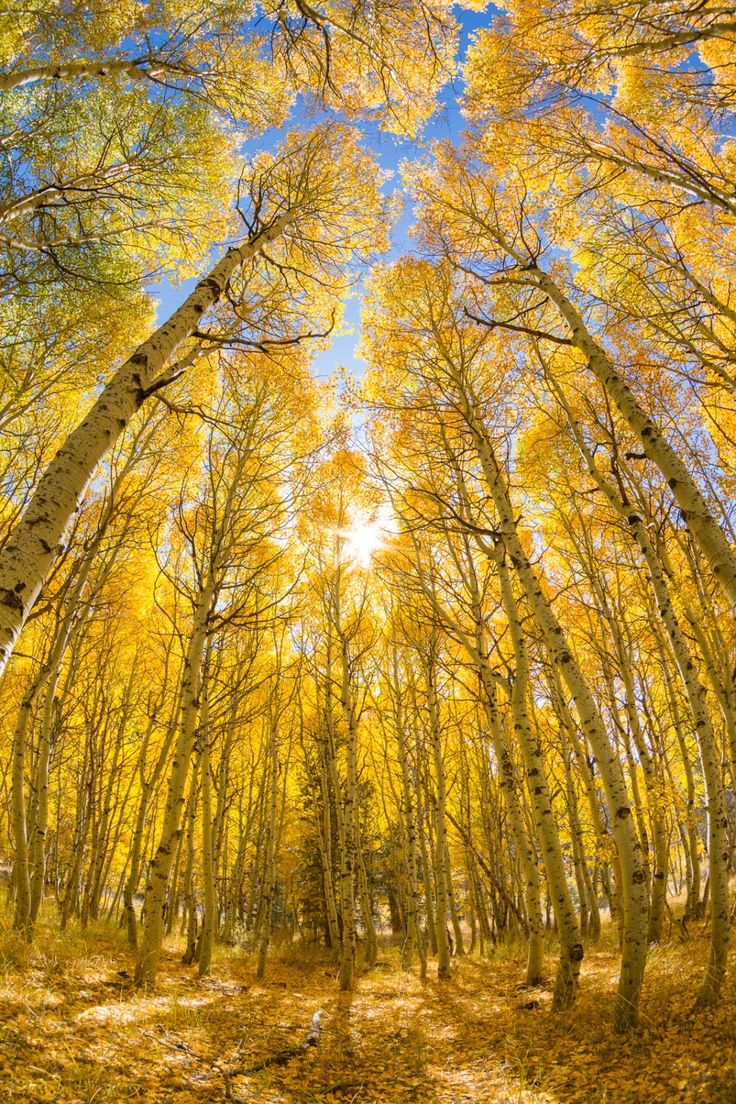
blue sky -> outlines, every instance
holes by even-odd
[[[367,140],[382,169],[394,173],[396,177],[387,181],[385,192],[390,193],[399,185],[398,168],[401,161],[419,156],[426,143],[440,139],[458,140],[463,124],[458,104],[461,89],[459,80],[444,88],[440,96],[438,109],[418,142],[379,133],[376,127],[365,128]],[[313,366],[314,374],[321,379],[328,379],[337,368],[343,366],[352,372],[362,373],[363,365],[355,356],[355,348],[359,338],[359,322],[361,306],[360,287],[356,287],[356,293],[346,305],[344,328],[350,330],[335,337],[330,348],[316,357]],[[165,280],[151,283],[147,290],[159,301],[158,320],[163,320],[180,304],[195,284],[197,277],[174,285]],[[464,57],[471,36],[475,30],[488,24],[493,8],[489,7],[485,12],[459,12],[461,27],[460,58]],[[408,207],[395,226],[392,235],[391,256],[398,256],[410,249],[408,231],[412,221],[412,212]],[[298,116],[291,121],[300,122]]]
[[[435,140],[458,139],[464,124],[458,104],[461,87],[459,79],[453,85],[446,86],[441,94],[439,108],[417,142],[378,133],[371,139],[371,148],[383,169],[396,173],[395,178],[387,182],[386,191],[392,191],[400,184],[398,169],[400,162],[420,156],[424,145]],[[351,371],[361,373],[364,366],[354,355],[359,336],[359,324],[361,307],[359,287],[357,293],[346,305],[345,324],[351,327],[352,332],[339,335],[333,342],[331,348],[315,358],[313,371],[320,378],[328,378],[337,367],[344,366]],[[399,256],[411,249],[408,232],[413,220],[412,209],[408,206],[393,230],[391,256]],[[488,25],[491,11],[484,12],[460,12],[462,31],[459,57],[464,58],[470,36],[477,28]]]

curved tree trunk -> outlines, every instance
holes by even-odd
[[[0,675],[4,671],[22,626],[34,604],[63,541],[64,535],[98,464],[149,396],[167,381],[166,370],[179,346],[195,331],[203,315],[219,300],[227,283],[237,271],[283,231],[292,217],[287,213],[275,219],[270,226],[239,247],[230,248],[199,283],[178,309],[129,357],[103,389],[95,403],[47,466],[25,511],[0,553]]]
[[[583,353],[593,374],[609,394],[628,426],[640,442],[647,457],[657,465],[668,484],[690,531],[703,552],[716,578],[732,604],[736,604],[736,556],[723,530],[713,516],[707,502],[684,464],[659,427],[641,406],[626,382],[617,371],[610,359],[588,330],[576,308],[548,274],[536,269],[533,281],[555,305],[569,327],[572,344]]]

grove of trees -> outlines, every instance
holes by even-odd
[[[185,937],[184,961],[208,975],[217,943],[244,945],[264,977],[275,942],[320,942],[342,990],[351,990],[393,932],[404,969],[448,980],[456,958],[523,942],[529,985],[554,969],[553,1010],[569,1009],[586,979],[586,951],[611,924],[621,953],[610,1015],[619,1032],[636,1026],[649,947],[675,936],[708,940],[708,960],[694,1004],[716,1006],[728,969],[736,831],[736,146],[736,7],[710,0],[508,0],[501,6],[445,0],[30,0],[0,13],[0,827],[13,927],[31,942],[42,911],[64,928],[105,918],[126,930],[136,985],[154,987],[166,937]],[[358,355],[366,370],[317,377],[352,295],[362,302]],[[432,113],[458,96],[453,140],[433,138]],[[169,293],[157,319],[153,284],[191,280],[189,293]],[[398,149],[395,170],[379,164],[385,148]],[[410,236],[394,229],[408,212]]]

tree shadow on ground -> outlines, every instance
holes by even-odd
[[[352,995],[338,992],[333,968],[305,947],[294,947],[269,963],[265,979],[256,979],[252,962],[237,951],[219,950],[213,977],[201,979],[180,964],[180,952],[169,946],[155,993],[141,993],[131,985],[130,955],[117,932],[102,928],[69,944],[51,937],[7,966],[0,979],[0,1061],[5,1064],[4,1096],[10,1103],[117,1104],[130,1100],[209,1104],[226,1100],[222,1067],[250,1068],[301,1043],[318,1008],[324,1009],[320,1042],[282,1064],[273,1063],[231,1080],[234,1099],[262,1104],[645,1104],[734,1104],[736,1076],[736,988],[728,980],[721,1009],[694,1013],[691,1007],[706,949],[705,941],[655,949],[650,955],[640,1028],[625,1037],[613,1036],[611,1017],[618,965],[615,947],[604,942],[586,957],[579,1000],[572,1011],[553,1017],[548,988],[523,988],[523,949],[504,951],[493,960],[456,959],[450,981],[421,983],[415,973],[400,971],[398,950],[385,948],[376,967],[360,972]]]

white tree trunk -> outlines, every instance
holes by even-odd
[[[657,605],[672,651],[690,710],[700,751],[707,796],[712,923],[709,960],[699,998],[702,1004],[716,1004],[726,970],[729,936],[728,849],[727,833],[728,822],[719,755],[706,699],[706,692],[699,676],[698,668],[675,612],[664,567],[652,544],[645,521],[625,499],[618,488],[600,472],[583,438],[559,388],[555,387],[555,392],[565,412],[575,440],[592,478],[610,505],[627,525],[643,556]],[[627,695],[633,695],[630,673],[625,672]],[[655,800],[664,796],[655,791]]]
[[[208,620],[215,600],[215,581],[211,578],[200,593],[195,612],[188,652],[185,662],[181,688],[181,721],[170,774],[166,804],[159,843],[150,867],[145,906],[145,919],[135,974],[136,985],[151,986],[155,983],[164,932],[164,912],[169,878],[178,836],[190,761],[194,747],[200,703],[200,683]]]
[[[522,585],[535,618],[541,630],[551,659],[557,666],[569,688],[578,711],[581,723],[598,763],[610,810],[621,869],[621,893],[625,920],[619,985],[614,1020],[617,1029],[624,1030],[636,1022],[645,964],[647,946],[648,890],[646,873],[642,864],[641,845],[634,826],[624,775],[616,750],[610,742],[606,727],[590,688],[567,641],[566,636],[527,556],[517,531],[517,512],[513,509],[505,477],[499,465],[491,444],[476,413],[477,406],[466,393],[461,392],[462,413],[472,434],[487,486],[495,506],[499,530],[511,563]]]
[[[280,234],[292,217],[287,211],[252,240],[228,250],[169,319],[148,338],[119,369],[103,390],[87,415],[70,435],[45,470],[26,510],[0,553],[0,675],[4,670],[20,631],[42,587],[48,572],[59,551],[68,525],[99,462],[155,387],[160,386],[165,368],[178,348],[197,327],[204,313],[218,301],[228,281],[247,260],[256,256],[265,245]]]
[[[450,979],[451,974],[451,956],[447,928],[449,901],[447,888],[449,879],[448,856],[446,837],[446,778],[442,745],[441,727],[436,685],[434,647],[430,647],[427,654],[422,656],[426,684],[429,731],[435,772],[436,794],[436,821],[434,858],[434,867],[436,891],[436,933],[438,953],[438,980]]]
[[[0,74],[0,92],[6,92],[38,81],[65,81],[87,79],[99,79],[117,75],[123,76],[136,81],[160,78],[177,75],[176,66],[168,66],[163,62],[156,63],[152,58],[150,62],[122,59],[101,59],[97,61],[84,59],[58,64],[41,64],[18,69],[8,73]]]
[[[212,805],[212,776],[210,746],[207,661],[205,661],[201,692],[201,708],[199,728],[199,738],[201,742],[202,803],[202,848],[203,920],[200,936],[198,962],[198,975],[201,977],[210,974],[216,924],[216,892]]]
[[[702,550],[717,580],[732,603],[736,605],[736,557],[723,530],[713,516],[707,502],[680,457],[667,440],[660,428],[641,406],[628,385],[616,369],[608,356],[587,329],[579,312],[550,276],[541,270],[534,270],[533,281],[553,302],[569,327],[571,343],[584,354],[591,370],[613,401],[629,427],[639,440],[647,457],[657,465],[667,482],[693,537]]]
[[[528,662],[523,634],[508,568],[503,558],[499,556],[498,567],[503,603],[509,625],[516,664],[511,700],[515,731],[526,769],[528,788],[560,941],[560,961],[553,994],[553,1010],[558,1011],[569,1007],[575,999],[583,954],[580,928],[567,884],[557,827],[555,823],[545,763],[539,738],[534,736],[530,724],[526,699],[529,681]]]

